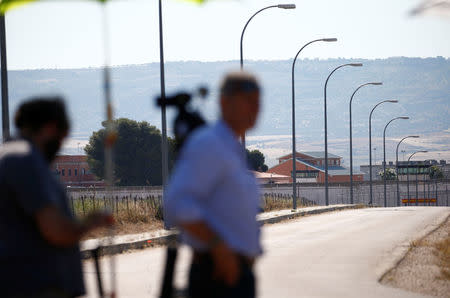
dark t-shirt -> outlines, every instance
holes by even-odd
[[[35,215],[38,210],[50,204],[56,206],[68,217],[72,217],[64,190],[50,171],[49,165],[38,150],[29,142],[25,140],[19,140],[6,143],[0,146],[0,292],[6,294],[30,293],[49,288],[59,288],[74,296],[83,295],[84,290],[79,249],[78,245],[65,248],[53,246],[44,240],[37,226]]]

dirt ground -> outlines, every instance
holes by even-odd
[[[114,230],[114,235],[136,234],[141,233],[148,232],[159,229],[163,229],[163,222],[155,220],[154,221],[146,222],[131,223],[127,222],[121,223],[116,223]],[[110,231],[107,229],[97,229],[99,230],[92,231],[87,234],[83,238],[83,240],[105,237],[109,235]]]
[[[396,268],[384,276],[381,282],[386,285],[403,289],[413,292],[440,297],[450,298],[450,218],[447,218],[446,222],[436,230],[419,241],[411,243],[410,249],[405,257]]]

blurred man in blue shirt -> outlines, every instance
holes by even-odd
[[[259,191],[255,178],[248,169],[244,149],[238,139],[254,126],[259,112],[260,89],[256,79],[252,75],[242,72],[228,74],[222,83],[220,93],[221,119],[214,125],[198,129],[191,135],[182,149],[165,197],[165,217],[168,224],[181,228],[183,242],[191,246],[194,251],[189,280],[189,294],[191,298],[208,297],[236,297],[249,298],[255,296],[255,282],[252,268],[255,258],[261,254],[260,231],[256,218],[259,208]]]

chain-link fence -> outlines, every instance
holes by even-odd
[[[132,223],[145,222],[149,222],[153,220],[162,220],[163,216],[162,211],[162,195],[136,196],[118,196],[113,194],[112,198],[104,196],[101,197],[93,195],[69,196],[69,200],[73,214],[77,217],[82,217],[94,211],[109,209],[114,215],[117,222],[128,222]]]
[[[147,222],[154,220],[163,220],[163,209],[162,195],[134,195],[115,195],[121,191],[118,187],[109,200],[108,197],[85,193],[83,194],[78,193],[69,195],[69,200],[73,214],[77,217],[83,217],[94,211],[110,209],[117,221],[130,223]],[[268,211],[292,208],[293,200],[293,195],[284,193],[263,193],[261,196],[261,211]],[[314,201],[299,197],[297,199],[297,206],[298,208],[316,205]]]
[[[440,179],[420,181],[411,179],[409,182],[405,181],[398,181],[386,181],[386,207],[397,206],[416,205],[416,201],[418,206],[449,206],[450,179]],[[370,196],[370,184],[367,180],[363,182],[355,182],[353,185],[353,204],[372,204],[378,206],[385,206],[385,194],[383,181],[374,181],[372,184],[372,203]],[[325,188],[324,184],[309,183],[307,184],[297,184],[297,196],[310,201],[317,205],[325,205]],[[350,183],[329,183],[329,204],[351,204]],[[293,189],[291,184],[285,184],[281,185],[262,185],[262,192],[266,194],[276,193],[292,195]]]
[[[75,215],[81,217],[95,210],[111,209],[118,221],[131,222],[147,222],[153,220],[161,220],[163,216],[162,207],[162,189],[151,187],[122,188],[117,186],[112,192],[112,197],[107,195],[103,189],[84,189],[72,190],[68,192],[70,204]],[[386,194],[386,207],[411,205],[426,206],[449,206],[450,180],[444,179],[426,180],[422,181],[413,179],[408,182],[402,181],[386,181],[386,192],[382,181],[374,181],[372,185],[372,201],[370,197],[370,184],[366,181],[353,183],[353,204],[371,204],[377,206],[385,206],[385,192]],[[293,208],[293,191],[292,184],[272,185],[262,185],[261,209],[267,211]],[[315,205],[325,205],[325,188],[323,184],[297,184],[297,204],[298,208]],[[350,183],[329,184],[329,204],[351,204]]]

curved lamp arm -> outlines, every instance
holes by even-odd
[[[250,22],[256,15],[265,10],[271,8],[293,9],[297,8],[296,7],[295,4],[279,4],[277,5],[273,5],[262,8],[252,15],[246,23],[241,34],[240,45],[240,66],[242,70],[243,66],[243,39],[245,31],[247,27]]]

